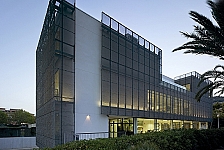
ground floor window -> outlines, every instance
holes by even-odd
[[[171,120],[157,119],[153,119],[137,118],[137,129],[136,133],[144,133],[152,131],[162,131],[172,129],[177,129],[184,128],[188,129],[192,128],[199,129],[207,129],[208,127],[208,123],[206,122],[191,121],[183,120]]]
[[[109,121],[109,130],[110,134],[109,137],[119,137],[123,135],[130,135],[140,133],[145,133],[153,131],[161,131],[173,129],[177,129],[184,128],[188,129],[192,128],[199,129],[207,129],[208,127],[208,123],[206,122],[193,121],[185,120],[172,120],[158,119],[138,118],[111,118],[110,116]]]
[[[113,137],[119,137],[123,135],[130,135],[134,134],[134,131],[133,118],[112,118],[114,119],[109,119],[109,129],[110,135],[108,136]]]

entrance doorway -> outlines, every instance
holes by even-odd
[[[133,122],[133,118],[114,118],[112,119],[113,118],[109,119],[109,127],[110,137],[119,137],[123,135],[130,135],[134,134]]]

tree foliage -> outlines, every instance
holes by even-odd
[[[22,110],[19,110],[15,111],[13,115],[12,116],[12,121],[17,124],[26,123],[31,123],[29,124],[35,123],[35,116],[26,111],[21,109]]]
[[[0,112],[0,124],[7,123],[8,119],[7,114],[1,111]]]
[[[218,114],[220,119],[224,119],[224,103],[217,103],[213,104],[213,118],[217,118],[217,116]]]
[[[16,124],[18,125],[22,123],[27,123],[31,124],[35,123],[35,116],[32,114],[24,110],[20,109],[21,110],[18,110],[14,112],[10,112],[7,114],[4,112],[0,111],[0,124]]]
[[[215,2],[208,0],[207,3],[210,6],[212,15],[214,20],[215,20],[215,24],[209,19],[203,15],[198,13],[194,11],[190,11],[189,16],[190,14],[191,20],[192,19],[199,24],[198,25],[194,25],[194,30],[192,33],[182,32],[180,33],[186,38],[190,39],[190,41],[177,48],[174,49],[173,52],[181,50],[185,50],[184,52],[185,54],[189,53],[196,54],[205,54],[217,57],[222,60],[224,60],[224,0],[220,0]],[[199,101],[203,95],[209,91],[210,91],[211,95],[214,89],[219,89],[217,90],[219,91],[215,93],[220,95],[224,93],[224,89],[223,85],[224,81],[224,66],[218,65],[214,68],[215,69],[205,72],[201,77],[201,81],[199,84],[200,87],[201,83],[207,79],[213,79],[214,82],[213,82],[209,84],[205,87],[203,88],[197,93],[195,98]]]

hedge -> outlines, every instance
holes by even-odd
[[[137,134],[130,136],[124,136],[117,138],[97,139],[87,140],[75,141],[62,145],[57,146],[54,148],[47,148],[44,150],[102,150],[157,150],[212,150],[217,149],[224,146],[224,129],[209,129],[205,130],[187,129],[180,129],[178,130],[169,130],[161,132],[153,132],[141,134]]]

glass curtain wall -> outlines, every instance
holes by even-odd
[[[185,120],[175,120],[157,119],[151,119],[141,118],[137,118],[137,133],[145,133],[155,131],[161,131],[173,129],[179,129],[183,128],[188,129],[192,128],[199,129],[207,129],[208,127],[208,123],[206,122],[191,121]]]
[[[161,77],[161,57],[161,50],[154,45],[126,27],[115,20],[111,18],[107,15],[103,13],[102,16],[102,51],[101,55],[102,69],[102,106],[109,107],[102,110],[110,113],[108,114],[121,115],[138,115],[145,116],[143,115],[149,116],[149,111],[148,113],[150,103],[148,97],[148,92],[150,88],[150,82],[153,86],[160,83]]]
[[[195,98],[194,90],[189,91],[189,84],[186,89],[183,84],[169,83],[162,80],[162,52],[159,48],[128,28],[106,14],[102,12],[102,38],[101,61],[102,68],[101,69],[101,111],[103,114],[119,116],[131,116],[147,118],[175,120],[190,120],[211,121],[211,104],[209,101],[210,97],[203,97],[200,103],[196,102]],[[189,83],[191,84],[191,89],[195,89],[196,82],[192,78]],[[184,77],[183,80],[187,80]]]
[[[50,147],[67,142],[73,140],[74,124],[73,108],[74,98],[74,53],[75,49],[74,48],[75,23],[74,14],[75,7],[69,3],[64,0],[58,1],[54,0],[50,0],[40,38],[36,52],[37,56],[37,61],[36,65],[37,71],[37,85],[37,97],[36,95],[37,103],[37,144],[46,147]],[[64,120],[65,116],[70,119]]]

